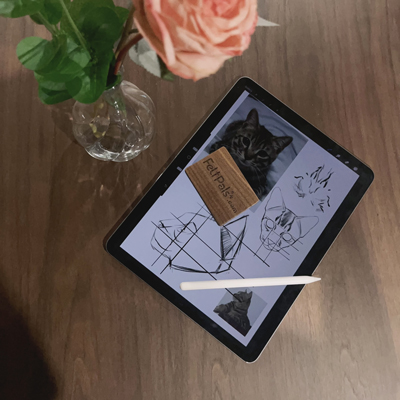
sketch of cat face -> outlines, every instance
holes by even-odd
[[[318,222],[318,217],[299,217],[286,207],[280,190],[279,188],[275,188],[271,193],[268,201],[266,205],[265,212],[261,224],[261,232],[260,239],[264,247],[271,251],[279,251],[296,243],[299,239],[304,237]]]
[[[329,185],[330,179],[334,173],[332,170],[324,171],[325,165],[320,166],[314,171],[310,173],[306,172],[300,175],[294,177],[297,181],[294,187],[294,189],[299,198],[307,199],[315,209],[317,211],[323,213],[326,209],[330,207],[330,198],[329,193],[331,190],[328,185]]]

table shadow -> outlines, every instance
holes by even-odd
[[[50,115],[53,122],[60,132],[61,131],[71,142],[78,143],[75,138],[73,134],[72,123],[72,111],[75,100],[70,98],[69,100],[53,105],[49,106],[45,106],[47,111]]]
[[[13,308],[0,285],[0,399],[9,400],[51,400],[55,398],[57,393],[57,389],[54,378],[47,364],[41,351],[34,341],[28,327],[21,317]]]

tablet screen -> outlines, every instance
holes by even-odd
[[[212,131],[210,136],[199,149],[193,149],[196,153],[188,166],[221,147],[226,147],[259,198],[258,203],[222,227],[218,226],[183,170],[165,192],[153,205],[121,244],[123,249],[161,279],[246,347],[283,291],[286,287],[267,287],[189,291],[182,291],[179,286],[181,282],[188,281],[287,276],[293,276],[359,177],[356,167],[351,168],[340,157],[322,148],[245,90]]]

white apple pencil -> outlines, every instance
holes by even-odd
[[[182,290],[199,290],[210,289],[233,288],[255,287],[268,286],[275,286],[298,285],[309,284],[321,280],[321,278],[309,276],[294,276],[290,277],[280,277],[260,278],[240,279],[201,281],[183,282],[179,285]]]

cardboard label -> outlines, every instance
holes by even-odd
[[[185,171],[191,181],[216,221],[218,225],[222,226],[241,213],[258,202],[258,198],[243,175],[226,148],[222,147],[186,169]]]

